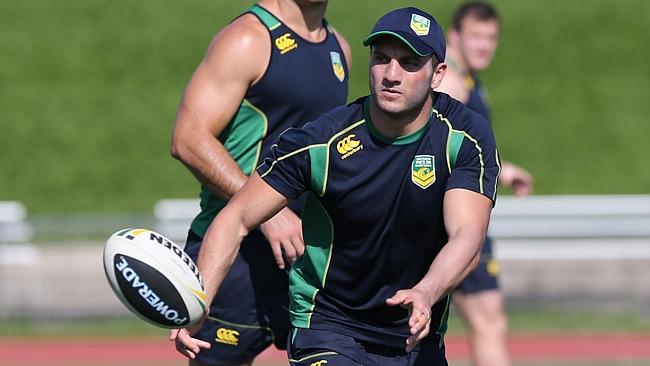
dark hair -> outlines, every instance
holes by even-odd
[[[431,55],[432,59],[432,65],[434,69],[434,71],[438,64],[440,64],[440,60],[438,58],[435,53]]]
[[[472,17],[480,21],[486,21],[495,20],[500,23],[501,21],[499,14],[492,5],[481,1],[470,1],[458,7],[453,16],[452,23],[453,29],[460,31],[464,19],[468,17]]]

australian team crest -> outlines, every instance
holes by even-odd
[[[423,16],[416,14],[412,14],[411,18],[410,27],[418,36],[424,36],[429,34],[430,24],[430,20]]]
[[[435,157],[431,155],[416,155],[412,162],[411,176],[412,182],[424,190],[434,183],[436,179],[435,168]]]
[[[330,51],[330,57],[334,73],[338,80],[342,82],[345,78],[345,70],[343,66],[340,54],[337,52],[332,51],[331,53]]]

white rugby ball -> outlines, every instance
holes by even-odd
[[[157,326],[165,328],[179,328],[193,325],[201,319],[206,305],[206,298],[202,279],[194,262],[179,246],[158,233],[145,229],[129,229],[119,230],[109,238],[104,249],[104,268],[109,283],[117,296],[124,305],[141,318]]]

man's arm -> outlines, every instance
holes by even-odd
[[[244,15],[225,28],[212,40],[205,57],[194,73],[186,89],[176,117],[172,139],[171,154],[182,162],[205,187],[218,196],[229,199],[244,185],[248,177],[244,174],[223,145],[217,138],[228,124],[237,111],[248,88],[260,79],[266,69],[271,52],[269,36],[265,27],[252,15]],[[271,245],[278,267],[284,268],[283,250],[291,263],[304,251],[300,220],[291,210],[286,209],[259,227]],[[251,58],[251,54],[259,56]]]
[[[287,205],[288,200],[261,179],[258,173],[254,173],[215,218],[206,232],[199,254],[197,265],[203,279],[208,302],[206,306],[206,312],[236,257],[243,239],[251,230],[275,215]],[[193,359],[201,348],[209,348],[210,344],[191,337],[201,326],[202,322],[190,328],[171,331],[170,340],[176,341],[176,348],[183,354]]]
[[[444,213],[445,227],[449,237],[448,242],[436,257],[425,275],[412,289],[400,290],[392,297],[386,300],[390,306],[400,305],[409,309],[410,315],[409,324],[412,336],[407,340],[407,351],[411,351],[416,344],[428,334],[430,329],[431,307],[441,298],[453,290],[462,279],[478,265],[481,247],[484,241],[492,205],[492,201],[484,195],[465,189],[451,189],[446,192],[444,200]]]
[[[247,177],[239,168],[228,152],[217,138],[236,113],[247,90],[265,71],[269,57],[250,57],[251,53],[271,55],[270,44],[268,34],[261,24],[247,15],[230,24],[214,37],[201,64],[196,69],[184,93],[176,118],[172,137],[171,154],[185,164],[203,185],[219,197],[230,198],[245,182]]]
[[[499,176],[499,183],[512,190],[517,197],[523,197],[532,193],[534,188],[534,179],[532,175],[522,167],[510,162],[503,161],[502,166],[502,170]]]
[[[259,174],[255,172],[221,212],[220,212],[207,230],[198,258],[197,265],[203,277],[207,299],[211,302],[218,290],[225,276],[236,257],[243,238],[254,228],[274,215],[287,205],[288,199],[279,193],[260,178]]]

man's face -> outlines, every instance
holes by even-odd
[[[498,44],[500,28],[499,22],[495,20],[481,21],[473,17],[469,16],[462,21],[460,31],[456,31],[457,42],[457,46],[463,54],[470,69],[478,71],[485,69],[490,65]]]
[[[371,94],[376,105],[383,112],[390,115],[400,115],[417,109],[422,106],[430,93],[433,74],[432,58],[419,56],[401,41],[391,36],[384,36],[377,39],[372,46],[370,60],[370,73],[369,77]]]

